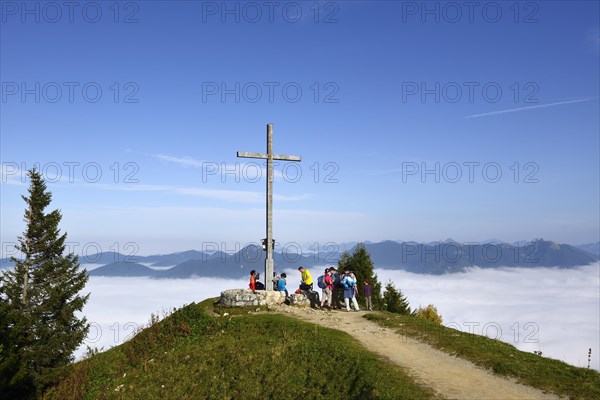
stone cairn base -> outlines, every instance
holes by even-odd
[[[272,291],[258,290],[253,294],[251,290],[247,289],[232,289],[221,292],[220,303],[222,307],[252,307],[259,306],[280,305],[285,302],[285,292],[277,291]],[[291,293],[289,299],[291,305],[304,306],[310,306],[310,302],[304,294],[299,294]]]

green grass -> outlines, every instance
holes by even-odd
[[[212,304],[214,298],[200,303],[187,306],[138,333],[133,339],[119,346],[73,365],[65,378],[45,395],[46,399],[253,399],[263,398],[284,399],[422,399],[435,398],[433,392],[414,383],[402,369],[383,360],[365,349],[349,335],[278,314],[248,314],[248,310],[237,310],[238,315],[213,316]]]
[[[572,399],[600,399],[600,374],[594,370],[576,367],[560,361],[521,351],[509,344],[482,336],[462,332],[433,323],[429,321],[401,315],[388,313],[372,313],[364,316],[368,319],[384,326],[396,329],[399,334],[418,339],[446,352],[471,361],[500,375],[516,378],[519,382]]]

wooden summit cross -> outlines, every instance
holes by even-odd
[[[237,152],[237,157],[246,158],[252,158],[267,159],[267,165],[266,200],[266,238],[265,249],[266,253],[264,282],[265,286],[265,290],[269,290],[272,286],[271,282],[273,278],[274,262],[273,263],[272,222],[273,188],[273,160],[296,161],[301,161],[301,156],[295,156],[272,154],[272,124],[267,124],[267,153]]]

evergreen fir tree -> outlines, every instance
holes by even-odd
[[[388,311],[394,313],[405,315],[410,315],[411,313],[408,301],[406,297],[402,294],[401,290],[396,288],[390,279],[386,285],[383,295],[384,308]]]
[[[357,301],[364,306],[364,298],[362,293],[362,289],[364,281],[367,280],[372,288],[372,302],[375,309],[382,309],[381,284],[378,280],[378,278],[374,271],[374,266],[369,254],[363,243],[359,243],[354,249],[352,255],[345,251],[340,257],[338,264],[341,273],[346,268],[354,272],[359,288],[357,296]]]
[[[344,269],[348,263],[350,259],[350,255],[348,251],[344,250],[346,251],[343,251],[338,260],[338,272],[342,273]]]
[[[88,278],[86,272],[80,270],[77,256],[70,254],[64,255],[66,234],[61,234],[58,226],[62,216],[59,210],[44,213],[52,198],[40,173],[35,170],[29,171],[30,184],[28,197],[22,196],[27,205],[24,218],[27,226],[23,236],[19,237],[17,248],[25,258],[21,260],[12,258],[16,264],[14,269],[6,271],[0,278],[0,295],[2,299],[1,324],[0,331],[11,331],[2,344],[4,359],[0,360],[0,374],[8,378],[0,380],[0,393],[18,394],[12,397],[26,398],[38,395],[55,380],[62,368],[73,360],[73,352],[80,345],[87,334],[89,326],[85,318],[77,318],[76,313],[82,310],[90,294],[82,296],[78,293],[84,288]]]

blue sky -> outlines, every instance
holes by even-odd
[[[600,22],[598,2],[353,2],[213,2],[187,1],[80,2],[71,9],[60,2],[1,2],[0,34],[1,226],[3,253],[24,229],[22,195],[26,192],[25,170],[38,163],[54,195],[52,207],[63,210],[63,228],[80,250],[90,243],[103,250],[122,250],[131,242],[140,255],[201,248],[207,242],[226,243],[224,251],[264,238],[264,164],[236,158],[236,151],[265,152],[265,124],[274,123],[274,152],[302,156],[301,164],[278,164],[275,185],[274,237],[281,243],[318,243],[384,239],[427,241],[451,238],[461,241],[480,241],[495,238],[510,242],[541,237],[575,245],[599,240],[599,95]]]

